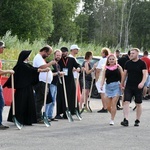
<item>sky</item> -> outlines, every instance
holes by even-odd
[[[77,9],[77,14],[79,14],[82,9],[83,5],[83,1],[81,0],[80,1],[79,5]]]

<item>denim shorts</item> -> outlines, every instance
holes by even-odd
[[[150,85],[150,75],[148,75],[147,79],[144,85],[144,86],[149,87]]]
[[[105,89],[106,95],[107,97],[112,98],[116,96],[120,96],[122,93],[121,94],[120,82],[111,82],[113,83],[106,84]]]

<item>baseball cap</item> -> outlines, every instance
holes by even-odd
[[[0,41],[0,48],[5,48],[5,43],[2,41]]]
[[[71,45],[70,50],[76,49],[79,50],[81,49],[77,46],[79,45]]]

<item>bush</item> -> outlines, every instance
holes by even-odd
[[[19,40],[17,36],[13,36],[11,35],[11,31],[7,31],[5,35],[4,36],[0,38],[0,40],[4,41],[6,45],[6,48],[3,54],[0,55],[1,60],[3,60],[3,69],[12,69],[15,64],[16,64],[16,60],[18,59],[18,56],[22,49],[23,50],[32,50],[31,57],[30,55],[30,60],[32,61],[34,57],[39,51],[39,49],[46,45],[48,45],[47,44],[44,39],[42,39],[36,40],[31,43],[30,44],[29,40],[23,41]],[[102,48],[100,45],[96,45],[92,43],[88,44],[84,43],[80,44],[77,45],[81,48],[80,49],[79,52],[77,56],[84,56],[87,51],[92,51],[94,56],[98,56],[102,55],[100,53]],[[59,42],[57,45],[52,46],[54,50],[57,49],[59,49],[64,46],[69,48],[67,49],[70,49],[71,44],[76,44],[76,42],[64,42],[61,38]],[[49,59],[48,57],[48,61],[49,61],[54,58],[52,54]]]

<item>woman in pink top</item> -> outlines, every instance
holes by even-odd
[[[110,112],[111,116],[111,118],[110,125],[114,125],[114,120],[116,112],[116,106],[118,99],[121,94],[120,81],[122,77],[123,73],[122,67],[117,64],[117,60],[115,56],[112,54],[107,57],[107,59],[105,69],[103,73],[103,75],[101,85],[101,89],[103,86],[106,79],[106,81],[105,90],[107,106],[107,110]]]

